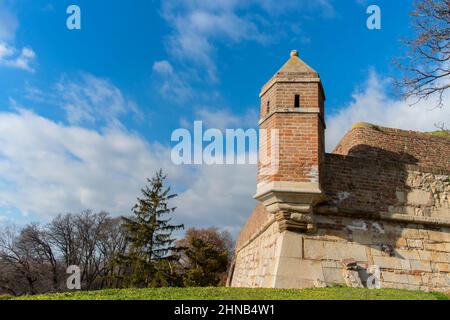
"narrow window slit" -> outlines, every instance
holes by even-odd
[[[295,95],[294,106],[294,108],[300,108],[300,95]]]

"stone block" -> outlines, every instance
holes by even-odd
[[[388,272],[384,271],[383,273],[382,271],[382,277],[383,281],[394,283],[408,284],[408,275],[404,274],[397,273],[393,272]]]
[[[411,250],[399,249],[395,251],[396,256],[401,259],[412,260],[420,260],[419,254],[417,250]]]
[[[434,287],[439,288],[450,287],[450,274],[440,273],[436,273],[438,274],[432,274],[431,277],[431,285]]]
[[[423,281],[422,276],[418,275],[409,275],[407,276],[408,282],[409,284],[414,285],[420,286],[423,285]]]
[[[407,242],[408,247],[411,248],[419,249],[423,249],[423,244],[422,240],[414,239],[408,239]]]
[[[411,265],[409,260],[400,260],[402,270],[406,271],[410,271],[411,269]]]
[[[327,267],[323,268],[323,273],[325,281],[328,284],[340,284],[344,283],[343,271],[342,268],[330,268]]]
[[[431,263],[428,261],[411,260],[410,262],[412,271],[417,271],[430,272],[432,271],[431,267]]]
[[[276,271],[276,275],[295,277],[314,280],[317,279],[323,280],[323,277],[321,263],[320,261],[316,261],[306,260],[296,258],[292,258],[280,257],[278,262],[278,266]]]
[[[336,260],[340,261],[345,259],[352,258],[359,262],[363,262],[367,261],[366,247],[361,245],[352,243],[344,242],[335,242],[314,240],[308,239],[304,239],[304,255],[305,259],[320,260],[328,259],[329,260]]]
[[[414,190],[413,190],[407,194],[407,202],[408,204],[419,205],[429,205],[432,200],[432,195],[430,192],[416,189]]]
[[[363,288],[363,285],[359,275],[358,271],[350,270],[343,270],[343,276],[345,284],[349,287],[356,288]]]
[[[308,279],[297,278],[293,278],[288,276],[277,276],[274,282],[274,284],[273,288],[288,289],[294,289],[311,288],[315,287],[315,285],[316,281]]]
[[[450,243],[442,243],[426,242],[424,245],[425,249],[428,250],[442,252],[450,252]]]
[[[428,231],[429,238],[431,241],[442,242],[450,242],[450,233],[449,231],[445,232],[437,231]]]
[[[437,262],[439,263],[435,263],[433,269],[437,272],[444,272],[449,273],[450,271],[450,265],[449,263],[445,263]]]
[[[397,239],[395,243],[395,247],[400,248],[407,247],[407,242],[406,238],[401,238]]]
[[[374,261],[374,265],[378,265],[380,268],[387,269],[397,269],[402,270],[401,259],[394,257],[373,256]]]
[[[286,231],[281,234],[282,242],[280,252],[280,256],[283,257],[302,258],[302,249],[303,243],[302,245],[303,240],[302,236],[303,235],[292,232]]]
[[[450,254],[446,253],[438,252],[432,252],[431,254],[432,258],[431,260],[435,262],[443,262],[450,263]]]
[[[417,251],[419,255],[419,260],[424,260],[431,261],[432,259],[432,253],[429,251],[421,250],[417,250]]]
[[[341,268],[341,266],[335,261],[331,261],[326,260],[322,261],[322,267],[325,268]]]

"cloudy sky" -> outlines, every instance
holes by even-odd
[[[368,30],[366,26],[368,2],[363,0],[247,0],[165,0],[96,1],[90,0],[0,0],[0,223],[46,222],[58,213],[79,211],[85,209],[106,210],[116,215],[128,214],[145,180],[161,167],[168,173],[171,184],[178,194],[176,220],[195,227],[218,226],[236,234],[254,207],[255,167],[250,165],[204,166],[176,166],[170,161],[171,133],[178,128],[191,128],[194,120],[203,120],[206,126],[219,129],[256,127],[260,88],[288,58],[290,50],[298,49],[302,58],[320,73],[327,96],[327,149],[331,150],[353,122],[365,121],[387,126],[426,131],[435,129],[436,122],[450,122],[449,108],[434,109],[426,102],[411,107],[394,95],[392,78],[399,75],[391,60],[406,53],[399,40],[413,36],[408,14],[412,7],[408,0],[376,0],[382,11],[382,30]],[[66,8],[75,2],[81,9],[82,29],[69,31],[66,26]]]

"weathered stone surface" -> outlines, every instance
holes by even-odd
[[[420,260],[420,258],[418,250],[409,250],[400,249],[396,250],[396,256],[400,258],[400,259],[413,260]]]
[[[408,275],[404,274],[397,273],[393,272],[382,272],[382,276],[383,280],[387,282],[391,282],[403,284],[409,284]]]
[[[348,287],[357,288],[362,288],[364,287],[361,280],[358,272],[354,270],[349,270],[345,269],[344,271],[343,269],[343,275],[345,283]]]
[[[408,247],[411,248],[419,249],[423,249],[423,242],[421,240],[413,239],[408,239],[407,242]]]
[[[415,260],[411,260],[410,263],[412,272],[413,271],[418,271],[431,272],[432,270],[430,261],[423,261]]]
[[[280,254],[279,252],[280,257],[302,258],[303,252],[302,253],[303,243],[303,237],[299,234],[293,232],[285,231],[282,235],[282,245],[280,249]]]
[[[434,270],[437,272],[442,272],[449,273],[450,271],[450,263],[439,263],[439,262],[434,264]]]
[[[327,284],[340,284],[344,282],[344,278],[342,268],[335,268],[323,267],[323,271],[324,279]]]
[[[409,203],[413,205],[425,205],[429,204],[432,198],[432,196],[430,192],[425,191],[416,189],[408,193],[407,198],[407,203]]]
[[[442,243],[428,242],[426,243],[425,244],[425,248],[426,250],[442,252],[446,252],[450,253],[450,243]]]
[[[352,258],[356,260],[362,262],[367,261],[366,249],[364,246],[352,243],[341,242],[321,241],[308,239],[304,239],[304,255],[305,259],[320,260],[328,259],[331,260],[342,260]]]
[[[402,269],[401,260],[397,258],[393,257],[387,257],[379,256],[375,256],[374,259],[374,264],[379,266],[380,268],[387,269],[397,269],[401,270]]]
[[[408,275],[408,283],[412,285],[420,286],[423,285],[423,281],[422,276],[418,275]]]
[[[304,287],[303,284],[306,283],[313,284],[323,282],[325,281],[322,270],[320,261],[314,261],[306,260],[295,258],[289,258],[281,257],[279,263],[277,271],[276,269],[275,288],[293,288]]]

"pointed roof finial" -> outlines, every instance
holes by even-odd
[[[314,77],[318,78],[319,76],[316,71],[309,66],[302,60],[299,58],[299,54],[298,50],[292,50],[290,53],[290,57],[288,60],[277,73],[278,77],[282,74],[292,74],[296,73],[301,77],[310,77],[308,78]]]

